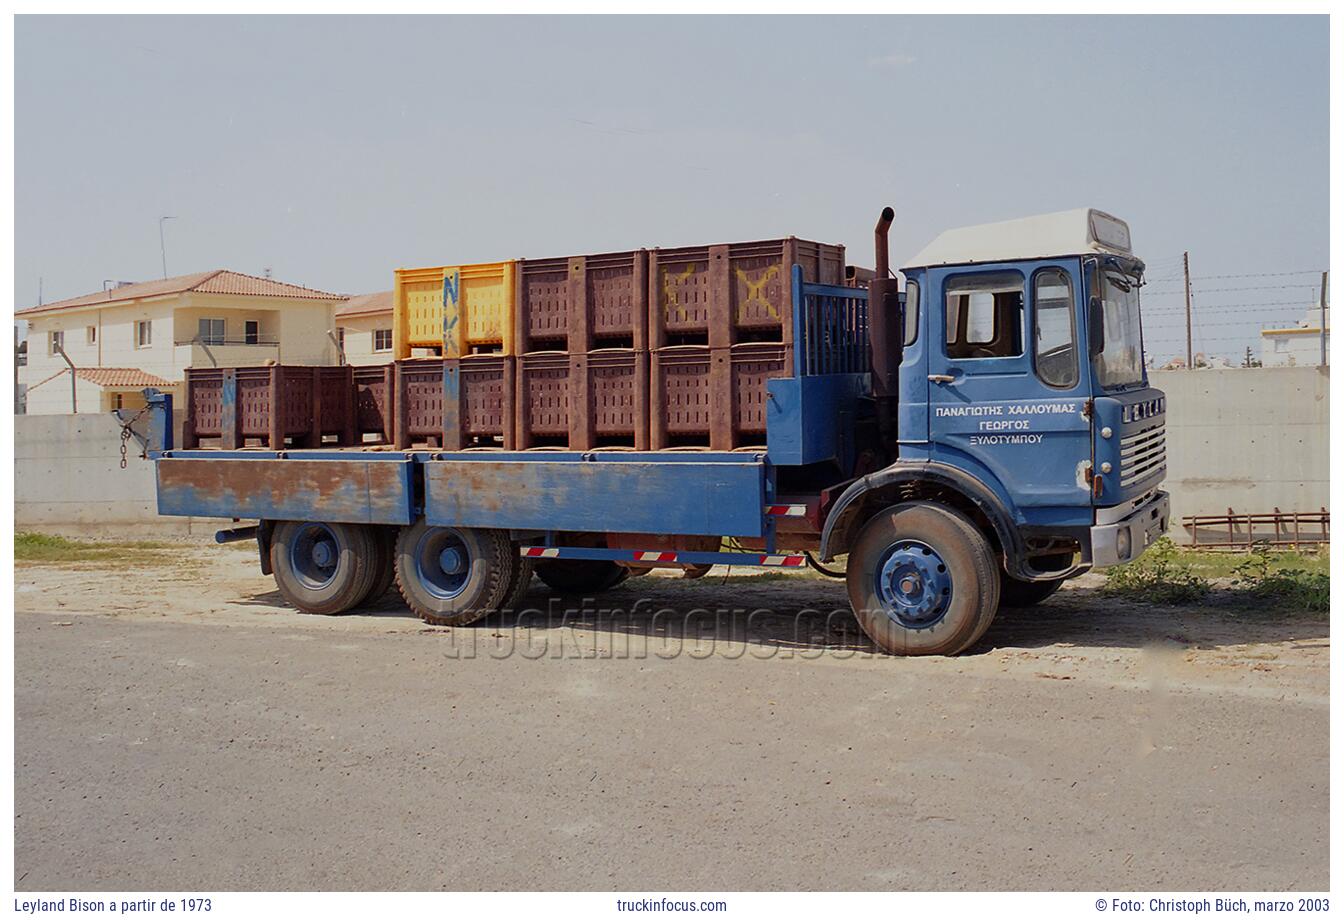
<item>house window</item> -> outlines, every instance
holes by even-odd
[[[123,394],[119,393],[114,393],[111,397],[111,408],[114,410],[120,410],[124,408],[123,401]]]
[[[210,345],[223,345],[225,341],[225,319],[220,319],[203,318],[198,320],[198,337],[203,344]]]
[[[346,331],[345,327],[338,327],[336,331],[338,344],[341,349],[344,349],[345,343],[345,337]]]
[[[390,351],[392,348],[392,329],[376,329],[374,332],[374,351],[378,352],[385,351]]]
[[[90,345],[97,345],[97,326],[86,326],[86,343]]]
[[[135,342],[137,348],[147,347],[152,344],[152,321],[148,320],[142,320],[135,323]]]
[[[260,337],[259,330],[259,322],[255,320],[250,320],[244,322],[244,338],[245,344],[252,345],[259,344]]]
[[[48,355],[55,355],[62,351],[64,346],[64,335],[63,331],[48,331]]]

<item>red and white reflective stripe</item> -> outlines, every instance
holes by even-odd
[[[801,517],[806,515],[807,505],[782,504],[784,505],[768,505],[766,511],[766,515],[773,516]]]
[[[765,555],[760,557],[759,565],[766,566],[782,566],[795,567],[805,565],[805,557],[801,555]]]
[[[675,562],[677,559],[677,553],[673,552],[643,551],[638,551],[634,553],[636,561],[645,562]]]
[[[550,558],[557,557],[561,551],[557,548],[533,547],[522,547],[520,551],[522,556],[527,557],[539,557]]]

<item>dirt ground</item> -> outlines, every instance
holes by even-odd
[[[523,612],[456,629],[426,627],[390,595],[373,610],[329,619],[288,610],[248,545],[217,547],[189,538],[144,564],[20,564],[16,571],[16,889],[615,889],[623,891],[801,889],[1321,890],[1328,887],[1328,621],[1325,615],[1251,609],[1220,593],[1201,606],[1162,609],[1101,598],[1090,575],[1034,610],[1004,610],[978,647],[958,658],[897,659],[875,653],[848,612],[842,582],[795,576],[633,579],[586,606],[552,602],[535,582]]]

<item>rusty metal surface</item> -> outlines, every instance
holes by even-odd
[[[381,460],[227,459],[167,459],[157,460],[159,514],[170,515],[275,520],[308,520],[361,523],[408,524],[412,519],[413,496],[411,475],[413,463],[409,458]]]
[[[757,536],[762,535],[765,470],[763,462],[698,462],[688,455],[686,462],[493,460],[437,460],[424,463],[426,518],[435,525],[546,530]]]

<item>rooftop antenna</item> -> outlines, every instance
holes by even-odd
[[[177,218],[174,216],[161,216],[159,219],[159,227],[161,247],[161,254],[163,278],[167,280],[166,257],[166,251],[164,241],[164,221]]]

